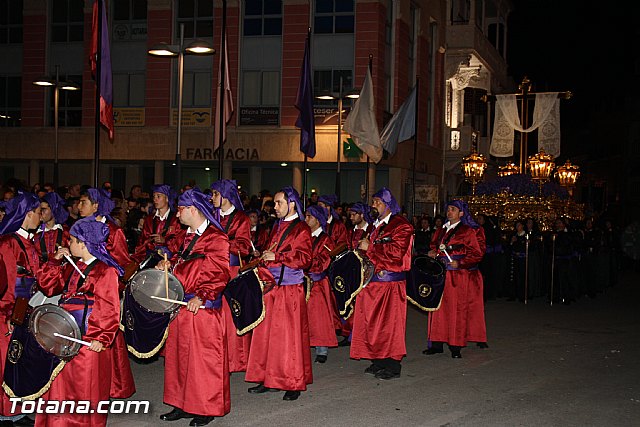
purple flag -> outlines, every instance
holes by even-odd
[[[315,133],[315,129],[313,105],[313,90],[312,73],[310,57],[310,39],[308,34],[306,42],[304,57],[302,65],[300,79],[295,106],[299,111],[299,115],[296,121],[295,125],[301,129],[300,144],[300,151],[310,158],[314,157],[316,153]]]
[[[100,121],[108,130],[110,140],[114,139],[113,99],[112,76],[109,39],[109,31],[107,21],[106,9],[104,0],[95,0],[93,7],[92,34],[92,48],[90,57],[92,72],[95,77],[97,66],[97,55],[100,54],[100,80],[99,84],[100,94]],[[99,2],[102,10],[101,17],[101,26],[98,25],[98,6]],[[98,36],[100,36],[101,44],[101,52],[98,54]],[[97,34],[100,26],[101,34]]]

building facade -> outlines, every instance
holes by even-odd
[[[451,129],[467,126],[464,112],[456,113],[463,119],[459,124],[451,123],[451,100],[467,105],[452,89],[452,79],[481,62],[479,86],[489,91],[501,86],[507,71],[497,45],[483,41],[479,50],[477,38],[456,37],[454,29],[461,30],[457,12],[461,7],[471,13],[467,24],[477,28],[478,5],[484,10],[495,0],[282,0],[228,0],[226,14],[226,32],[230,80],[234,109],[223,151],[223,176],[235,179],[250,195],[292,184],[301,191],[304,171],[294,108],[307,32],[311,28],[311,55],[315,95],[325,92],[343,95],[362,86],[367,67],[371,66],[379,130],[407,97],[419,77],[417,159],[413,159],[413,141],[402,142],[394,156],[367,166],[366,155],[344,147],[349,135],[344,133],[338,142],[337,101],[315,100],[317,155],[308,161],[308,191],[335,193],[337,159],[341,165],[340,199],[353,202],[364,196],[365,181],[368,176],[370,194],[384,184],[405,204],[411,198],[413,176],[417,185],[434,188],[442,199],[443,173],[452,167],[442,160],[450,146]],[[60,184],[92,183],[94,160],[95,87],[90,68],[92,0],[17,0],[5,3],[6,24],[0,24],[0,54],[6,59],[0,63],[0,181],[15,175],[31,184],[52,180],[57,147]],[[110,0],[108,10],[116,128],[113,142],[101,131],[99,181],[111,181],[114,188],[126,189],[139,182],[146,188],[156,182],[176,182],[174,161],[177,149],[178,65],[175,59],[149,56],[149,49],[161,42],[177,44],[184,27],[184,45],[201,38],[220,50],[223,1],[204,0]],[[207,56],[185,55],[180,150],[182,161],[182,183],[191,182],[205,188],[218,177],[218,152],[213,150],[219,55]],[[82,90],[70,92],[59,90],[57,145],[54,126],[54,91],[31,83],[44,75],[54,76],[57,70],[61,80],[75,82]],[[432,210],[429,197],[420,199],[419,209]],[[485,22],[479,39],[488,40],[490,23]],[[352,102],[344,98],[343,110],[347,115]]]

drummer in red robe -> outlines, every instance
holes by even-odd
[[[237,189],[237,184],[235,180],[222,179],[211,184],[213,206],[215,211],[214,215],[218,214],[220,224],[228,237],[229,245],[230,277],[234,279],[238,274],[241,260],[247,257],[252,252],[251,243],[251,225],[248,217],[243,210],[243,205]],[[246,369],[251,341],[251,333],[246,333],[240,336],[236,333],[237,331],[229,305],[225,297],[222,302],[222,306],[227,332],[229,367],[230,372],[244,372]]]
[[[169,327],[169,333],[165,347],[164,403],[173,406],[173,410],[160,416],[161,420],[172,421],[184,418],[192,418],[190,426],[205,426],[217,416],[225,416],[230,410],[229,365],[228,367],[226,329],[222,309],[222,292],[229,279],[229,247],[228,238],[213,215],[213,206],[210,201],[210,196],[204,194],[197,187],[185,191],[179,198],[177,215],[181,223],[188,227],[179,250],[169,262],[173,267],[173,273],[184,287],[186,307],[181,308]],[[156,268],[163,269],[166,261],[160,261]]]
[[[65,201],[55,192],[50,192],[45,194],[41,200],[41,230],[35,237],[35,244],[41,258],[41,263],[46,263],[57,250],[58,246],[69,247],[69,231],[68,226],[64,225],[69,217],[69,214],[65,206]]]
[[[297,191],[291,187],[286,187],[274,195],[276,215],[279,219],[273,227],[267,249],[262,253],[262,258],[277,285],[264,295],[265,319],[253,330],[252,345],[245,377],[245,381],[260,384],[249,389],[249,393],[264,393],[274,389],[286,391],[282,400],[295,401],[312,381],[312,375],[308,321],[303,282],[304,278],[304,270],[311,266],[311,232],[308,225],[303,221],[303,210]]]
[[[373,363],[364,371],[379,379],[386,380],[401,377],[401,360],[406,354],[405,336],[406,326],[406,272],[410,270],[413,239],[413,226],[400,214],[400,209],[392,193],[384,187],[373,195],[372,207],[378,214],[373,231],[369,238],[360,241],[359,247],[375,265],[374,275],[370,283],[357,295],[354,310],[353,330],[350,357],[356,359],[369,359]]]
[[[267,226],[263,224],[259,224],[259,212],[256,210],[251,210],[246,213],[249,218],[251,226],[250,230],[251,234],[252,251],[252,255],[256,257],[260,255],[262,250],[265,250],[268,242],[269,234],[269,230]]]
[[[169,185],[162,184],[152,186],[152,194],[155,211],[154,215],[147,215],[144,220],[142,230],[134,254],[130,257],[139,264],[151,257],[145,265],[147,268],[155,266],[162,257],[158,251],[165,252],[170,259],[175,251],[177,251],[179,241],[178,237],[181,232],[181,226],[175,212],[175,194]]]
[[[311,230],[312,248],[312,264],[308,271],[309,277],[314,281],[307,304],[309,324],[310,345],[315,348],[316,355],[315,363],[325,363],[328,356],[328,348],[337,346],[338,344],[335,333],[332,313],[336,310],[332,307],[331,292],[327,271],[331,262],[330,252],[335,247],[332,239],[323,231],[326,226],[326,210],[316,205],[307,207],[305,221]]]
[[[116,262],[126,273],[134,262],[129,256],[127,243],[123,230],[111,219],[110,214],[116,204],[111,200],[107,191],[90,188],[81,193],[79,204],[79,212],[82,217],[94,216],[96,221],[106,224],[109,230],[106,246],[109,253]],[[127,348],[123,332],[119,329],[116,334],[112,359],[113,365],[111,378],[112,382],[111,397],[124,399],[133,395],[136,391],[135,384],[129,361]],[[120,278],[120,292],[124,291],[125,279]]]
[[[10,333],[14,330],[10,320],[17,298],[24,298],[29,299],[31,295],[31,289],[35,281],[35,276],[40,264],[40,259],[34,243],[34,236],[40,222],[41,215],[40,200],[33,193],[20,193],[4,204],[6,214],[0,224],[0,259],[2,266],[0,273],[0,315],[2,319],[0,327],[0,376],[4,377],[4,366],[10,341]],[[0,421],[16,421],[25,417],[20,414],[16,415],[10,412],[12,404],[3,390],[0,402]]]
[[[445,278],[445,286],[439,310],[430,313],[428,329],[428,336],[431,347],[422,352],[427,355],[443,353],[443,344],[447,342],[453,358],[461,358],[461,348],[465,346],[469,338],[468,331],[479,329],[473,341],[486,342],[486,330],[483,337],[481,329],[471,325],[476,325],[480,322],[484,323],[484,313],[469,309],[469,294],[477,295],[481,299],[483,294],[477,290],[482,290],[482,276],[478,268],[484,253],[479,242],[475,228],[479,227],[469,213],[466,202],[459,200],[454,200],[448,203],[446,214],[448,221],[434,233],[430,247],[429,256],[439,258],[447,267],[447,272]]]
[[[91,414],[75,414],[65,413],[55,414],[43,413],[36,416],[36,426],[105,426],[107,421],[107,414],[97,413],[99,401],[109,401],[111,385],[113,343],[119,327],[120,303],[118,284],[118,276],[124,272],[106,250],[106,242],[109,231],[107,226],[90,218],[86,218],[75,222],[70,231],[70,248],[60,248],[50,260],[40,268],[37,275],[39,284],[43,292],[48,296],[62,294],[59,305],[72,314],[79,323],[83,340],[92,344],[88,347],[82,346],[78,354],[71,359],[53,381],[50,388],[42,397],[45,401],[90,401]],[[80,275],[70,263],[61,266],[62,257],[70,254],[81,259],[76,265],[86,278]],[[82,321],[87,306],[89,310],[84,325]]]

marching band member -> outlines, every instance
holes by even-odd
[[[327,275],[327,270],[331,261],[330,252],[334,247],[332,239],[324,232],[327,217],[325,209],[313,204],[307,208],[305,220],[311,231],[312,245],[312,262],[308,272],[313,282],[307,306],[309,324],[310,346],[315,347],[316,355],[315,363],[325,363],[328,355],[328,347],[334,347],[338,346],[333,323],[333,314],[335,310],[332,305],[330,284]]]
[[[259,256],[261,252],[260,251],[264,250],[268,240],[269,236],[269,228],[259,223],[259,212],[256,210],[251,210],[246,213],[249,218],[251,226],[250,231],[251,232],[252,254],[254,256]]]
[[[309,268],[311,261],[311,233],[307,224],[302,220],[303,216],[302,206],[297,191],[291,187],[286,187],[274,195],[276,215],[279,219],[272,230],[268,247],[261,256],[265,264],[273,276],[277,285],[264,295],[265,319],[253,330],[252,345],[246,372],[245,381],[260,384],[249,389],[249,393],[264,393],[272,389],[285,390],[283,400],[296,400],[312,381],[312,375],[307,310],[303,285],[304,275],[303,270]]]
[[[356,202],[348,210],[349,216],[351,221],[354,226],[353,229],[348,231],[348,237],[349,249],[353,250],[357,249],[359,241],[370,235],[374,228],[373,225],[372,220],[369,214],[369,208],[370,207],[360,202]]]
[[[101,222],[108,226],[109,232],[106,244],[107,251],[120,267],[126,272],[133,262],[129,256],[127,243],[122,229],[110,219],[110,214],[116,204],[109,198],[107,191],[90,188],[81,193],[79,204],[79,210],[82,217],[94,216],[96,221]],[[135,384],[128,357],[128,352],[122,331],[118,330],[115,338],[112,361],[113,367],[111,378],[112,384],[111,397],[125,399],[135,394]],[[124,288],[124,280],[120,280],[120,293]]]
[[[228,237],[229,245],[230,277],[234,278],[238,275],[240,260],[247,257],[251,252],[251,225],[249,219],[243,210],[243,206],[238,193],[236,180],[223,179],[215,182],[211,185],[213,206],[220,216],[219,222]],[[244,372],[246,369],[251,341],[251,332],[238,337],[229,305],[225,297],[222,302],[224,317],[227,330],[227,341],[230,372]]]
[[[370,283],[357,295],[354,309],[353,332],[351,346],[351,359],[369,359],[372,363],[364,373],[375,375],[377,379],[387,380],[400,377],[402,359],[406,354],[405,336],[406,326],[406,289],[405,272],[410,270],[413,239],[413,226],[400,214],[400,209],[392,193],[384,187],[373,195],[372,207],[379,213],[374,225],[375,229],[368,240],[360,240],[359,247],[375,265],[374,275]]]
[[[184,287],[186,307],[180,309],[177,316],[169,325],[169,333],[165,346],[165,368],[164,403],[173,406],[173,410],[160,416],[161,420],[172,421],[184,418],[192,418],[190,426],[204,426],[211,422],[215,416],[225,416],[230,410],[229,368],[228,364],[226,330],[222,310],[222,292],[229,279],[229,240],[213,215],[213,207],[208,196],[196,188],[185,191],[179,198],[177,215],[181,223],[188,227],[179,251],[168,261],[160,261],[155,267],[160,270],[173,264],[173,273]]]
[[[54,257],[41,267],[37,275],[40,286],[44,293],[50,296],[62,293],[60,305],[72,314],[79,322],[83,340],[91,343],[90,347],[82,346],[79,353],[69,362],[53,381],[50,388],[42,397],[45,401],[54,400],[90,401],[91,414],[71,414],[67,413],[51,414],[45,413],[36,415],[36,426],[106,426],[107,415],[96,411],[99,402],[109,400],[111,386],[113,343],[119,326],[120,304],[118,285],[118,276],[123,274],[123,270],[107,252],[106,243],[109,231],[107,226],[90,218],[85,218],[75,222],[70,231],[70,248],[59,248]],[[84,279],[70,263],[60,266],[61,258],[70,254],[81,259],[77,266],[84,275]],[[88,314],[84,314],[89,307]]]
[[[334,208],[338,201],[336,195],[323,195],[318,198],[318,205],[326,210],[327,214],[327,228],[325,232],[332,238],[336,246],[348,243],[348,233],[346,227],[337,213]]]
[[[479,310],[470,310],[469,303],[470,292],[482,299],[482,293],[476,290],[482,288],[482,276],[477,266],[484,255],[475,229],[479,227],[469,213],[467,203],[458,199],[448,203],[446,214],[448,221],[434,233],[428,255],[434,258],[437,257],[446,264],[445,286],[439,311],[430,312],[428,330],[428,336],[432,346],[422,352],[427,355],[443,353],[443,344],[447,342],[453,358],[461,358],[460,349],[466,345],[467,340],[486,342],[486,335],[481,337],[482,327],[470,327],[471,324],[484,324],[484,313]],[[475,331],[473,336],[467,335],[471,330]]]
[[[41,200],[41,213],[42,231],[37,234],[35,238],[36,247],[40,255],[42,263],[46,263],[57,250],[58,246],[69,247],[69,229],[65,224],[69,216],[64,200],[55,192],[50,192],[45,194]]]
[[[175,213],[174,200],[175,196],[170,186],[165,184],[152,186],[152,191],[153,203],[155,210],[155,214],[146,216],[143,224],[142,231],[140,236],[134,254],[130,257],[138,263],[142,263],[146,258],[153,255],[155,262],[146,265],[149,267],[153,267],[161,257],[158,252],[159,250],[171,257],[177,249],[178,236],[181,232],[181,225]]]
[[[0,296],[0,312],[3,321],[0,327],[0,375],[4,376],[4,364],[7,357],[7,352],[13,327],[10,320],[17,298],[30,298],[32,287],[35,281],[35,276],[40,264],[40,259],[33,241],[35,233],[40,222],[40,200],[33,193],[18,193],[15,197],[5,203],[6,213],[0,225]],[[11,405],[5,392],[3,392],[0,401],[0,421],[22,421],[23,415],[10,414]]]

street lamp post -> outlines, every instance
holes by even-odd
[[[340,201],[341,179],[341,142],[342,134],[343,100],[344,98],[357,99],[360,94],[352,90],[346,93],[343,93],[343,77],[340,75],[339,84],[339,91],[337,94],[333,93],[327,93],[317,96],[318,99],[325,100],[337,100],[338,104],[337,148],[337,157],[335,194]]]
[[[81,88],[74,83],[68,82],[61,82],[59,78],[59,70],[60,66],[56,64],[55,78],[44,77],[31,82],[35,85],[45,87],[53,87],[54,91],[54,158],[53,181],[56,188],[59,186],[59,144],[58,140],[59,118],[59,89],[73,91],[78,90]]]
[[[178,111],[176,127],[177,133],[175,159],[174,163],[176,167],[176,190],[180,190],[182,183],[181,148],[182,126],[183,94],[184,70],[184,55],[189,54],[206,56],[215,54],[215,49],[208,43],[202,40],[195,40],[186,47],[184,45],[184,24],[180,23],[180,36],[178,45],[170,45],[165,43],[161,43],[152,47],[148,52],[148,55],[162,57],[178,57]]]

